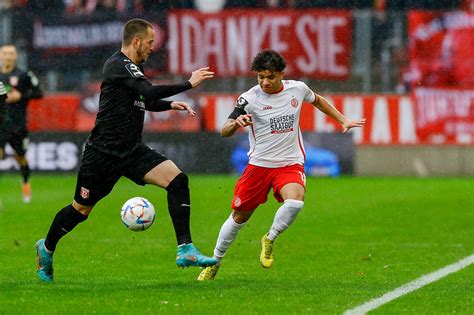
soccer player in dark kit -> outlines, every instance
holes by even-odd
[[[80,223],[86,220],[96,203],[110,193],[113,187],[122,175],[140,185],[151,184],[167,190],[168,208],[173,224],[178,244],[176,262],[179,267],[198,266],[210,266],[217,263],[217,259],[203,256],[192,243],[189,224],[190,214],[190,198],[187,175],[181,171],[173,162],[142,143],[142,133],[145,110],[152,111],[180,110],[187,111],[191,117],[196,114],[187,103],[176,101],[165,101],[160,99],[174,95],[197,86],[206,80],[213,78],[213,74],[207,67],[193,71],[189,80],[178,84],[170,85],[152,85],[143,73],[143,65],[152,51],[154,35],[153,27],[149,22],[139,19],[132,19],[125,24],[123,32],[122,48],[111,56],[105,63],[103,69],[99,109],[94,127],[87,141],[79,169],[73,202],[57,212],[45,239],[39,240],[36,244],[38,263],[37,274],[42,281],[49,282],[53,281],[53,257],[58,241]]]
[[[14,157],[20,167],[22,178],[22,185],[23,201],[28,204],[31,199],[31,188],[29,180],[30,174],[30,170],[26,155],[28,142],[27,119],[27,106],[30,99],[41,98],[42,94],[37,77],[30,71],[25,71],[17,67],[17,50],[15,46],[9,44],[1,46],[0,53],[0,58],[2,65],[0,73],[0,79],[3,83],[7,92],[8,98],[5,105],[2,109],[4,117],[0,124],[0,159],[4,158],[4,147],[8,142],[13,149],[15,154]]]

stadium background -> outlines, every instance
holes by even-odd
[[[31,139],[28,155],[33,171],[31,180],[34,197],[29,205],[21,202],[20,178],[9,149],[7,158],[0,163],[0,314],[333,314],[341,314],[394,289],[473,254],[474,198],[474,111],[473,106],[474,0],[424,0],[226,0],[0,0],[0,43],[14,43],[20,49],[19,64],[31,68],[38,75],[47,97],[29,104]],[[309,106],[304,107],[302,124],[308,148],[327,148],[338,155],[344,177],[308,177],[305,207],[291,228],[277,241],[275,267],[266,271],[258,265],[259,239],[268,228],[279,205],[271,198],[257,210],[229,251],[216,280],[209,283],[195,282],[199,269],[176,270],[174,263],[175,250],[173,226],[166,212],[166,192],[152,186],[140,187],[123,178],[106,198],[96,206],[89,220],[64,238],[55,257],[55,282],[51,287],[37,281],[34,244],[45,233],[59,207],[71,202],[77,165],[85,138],[94,120],[103,61],[119,47],[122,22],[135,15],[152,20],[158,30],[157,51],[146,67],[146,74],[158,83],[188,79],[191,68],[208,64],[218,73],[217,78],[178,98],[189,101],[198,110],[198,120],[172,112],[147,115],[145,141],[174,160],[190,176],[192,237],[203,253],[210,254],[221,225],[229,215],[229,205],[237,175],[231,165],[233,150],[245,146],[245,134],[222,140],[217,131],[231,110],[237,95],[255,84],[255,77],[246,71],[255,51],[269,47],[282,51],[290,63],[288,78],[304,80],[316,91],[330,98],[348,117],[368,117],[368,125],[347,135],[338,134],[335,124]],[[473,280],[474,270],[471,266],[384,305],[373,312],[381,314],[474,314]],[[147,232],[135,233],[123,228],[118,212],[126,199],[143,195],[154,203],[158,218]],[[308,175],[325,175],[324,169]]]
[[[281,51],[288,61],[287,78],[304,80],[316,91],[330,98],[342,112],[351,117],[366,117],[369,123],[364,129],[352,131],[353,148],[342,150],[346,143],[341,136],[335,136],[336,124],[310,106],[304,107],[302,130],[306,133],[319,133],[319,137],[306,137],[308,147],[329,149],[338,155],[344,173],[367,175],[473,175],[474,118],[472,66],[474,59],[471,1],[371,1],[158,1],[2,1],[0,15],[0,43],[12,42],[20,48],[20,65],[27,66],[37,74],[46,93],[45,99],[32,101],[29,107],[29,123],[32,145],[29,153],[33,168],[38,171],[75,170],[78,166],[70,163],[80,155],[82,144],[93,123],[97,108],[101,67],[105,59],[120,46],[122,25],[129,17],[140,16],[152,21],[156,29],[156,52],[146,66],[147,75],[159,83],[185,79],[194,68],[209,64],[218,77],[197,90],[176,97],[190,102],[199,112],[198,119],[189,119],[181,113],[151,113],[147,115],[146,133],[186,133],[189,137],[177,137],[187,147],[205,145],[208,152],[220,152],[209,164],[222,164],[221,168],[206,168],[205,164],[183,161],[182,168],[200,172],[232,172],[229,154],[241,139],[224,141],[210,135],[212,141],[197,141],[202,133],[216,133],[231,110],[236,96],[255,84],[255,78],[248,70],[251,59],[260,49],[271,48]],[[8,158],[0,163],[1,170],[15,170],[15,164],[7,147]],[[175,142],[175,149],[166,150],[174,160],[179,159],[181,143]],[[73,140],[73,149],[64,149],[64,134]]]

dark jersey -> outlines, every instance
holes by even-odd
[[[5,115],[6,108],[5,107],[6,103],[7,93],[2,81],[0,81],[0,126],[2,126],[3,122],[3,118]]]
[[[3,129],[19,131],[17,130],[26,130],[27,126],[27,104],[30,99],[41,98],[42,94],[37,77],[30,71],[26,72],[16,67],[9,73],[0,73],[0,79],[3,83],[7,92],[14,88],[20,92],[22,96],[20,100],[17,102],[4,105],[4,116],[2,124]]]
[[[143,73],[143,66],[135,64],[119,50],[106,61],[103,68],[101,90],[99,102],[99,109],[94,126],[88,139],[87,143],[99,151],[121,157],[128,156],[141,144],[145,110],[158,111],[170,109],[170,103],[159,99],[168,97],[192,88],[191,84],[187,81],[177,85],[152,85]]]

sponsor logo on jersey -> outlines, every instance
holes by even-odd
[[[241,97],[240,96],[236,103],[236,107],[240,109],[244,109],[245,106],[249,104],[247,100],[245,98]]]
[[[291,106],[295,108],[298,107],[298,100],[295,98],[294,97],[291,101]]]
[[[83,199],[88,199],[90,194],[90,190],[83,187],[81,187],[80,194]]]
[[[142,77],[145,75],[143,74],[138,66],[132,63],[130,63],[125,66],[128,71],[132,76],[137,78]]]
[[[266,106],[263,106],[262,110],[269,110],[273,108],[273,107],[269,105],[264,105]]]
[[[270,126],[271,134],[278,134],[282,133],[291,132],[294,130],[294,126],[295,114],[290,114],[292,115],[286,115],[274,117],[270,118]]]

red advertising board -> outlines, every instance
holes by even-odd
[[[269,48],[279,51],[285,58],[288,64],[286,73],[291,75],[318,78],[344,80],[348,78],[350,71],[352,24],[350,10],[266,10],[264,15],[261,10],[251,9],[225,10],[215,13],[201,13],[194,10],[173,10],[168,13],[168,68],[170,73],[187,75],[196,69],[205,66],[210,66],[217,76],[238,76],[250,74],[249,66],[254,56],[263,49]]]
[[[416,11],[411,11],[408,16],[409,26],[409,45],[410,71],[414,86],[451,86],[459,88],[474,88],[474,13],[463,11],[438,12]]]
[[[422,88],[415,90],[413,96],[383,95],[324,95],[346,116],[353,119],[365,117],[368,121],[365,127],[351,130],[356,144],[373,145],[410,144],[474,144],[474,90],[466,90]],[[183,99],[189,103],[196,102],[193,107],[197,109],[197,117],[189,117],[184,113],[172,111],[146,114],[145,130],[157,132],[194,132],[203,131],[218,132],[233,110],[238,94],[204,94],[198,97]],[[50,95],[41,100],[31,102],[29,108],[29,126],[31,131],[91,131],[95,120],[93,100],[94,96],[80,98],[79,95]],[[309,104],[304,104],[301,115],[300,126],[303,132],[334,132],[339,130],[339,125],[326,115]]]
[[[80,103],[79,97],[75,94],[56,94],[43,97],[45,98],[31,100],[28,105],[28,129],[31,131],[40,131],[44,130],[53,131],[69,131],[77,125],[77,117],[76,115],[78,111]]]

